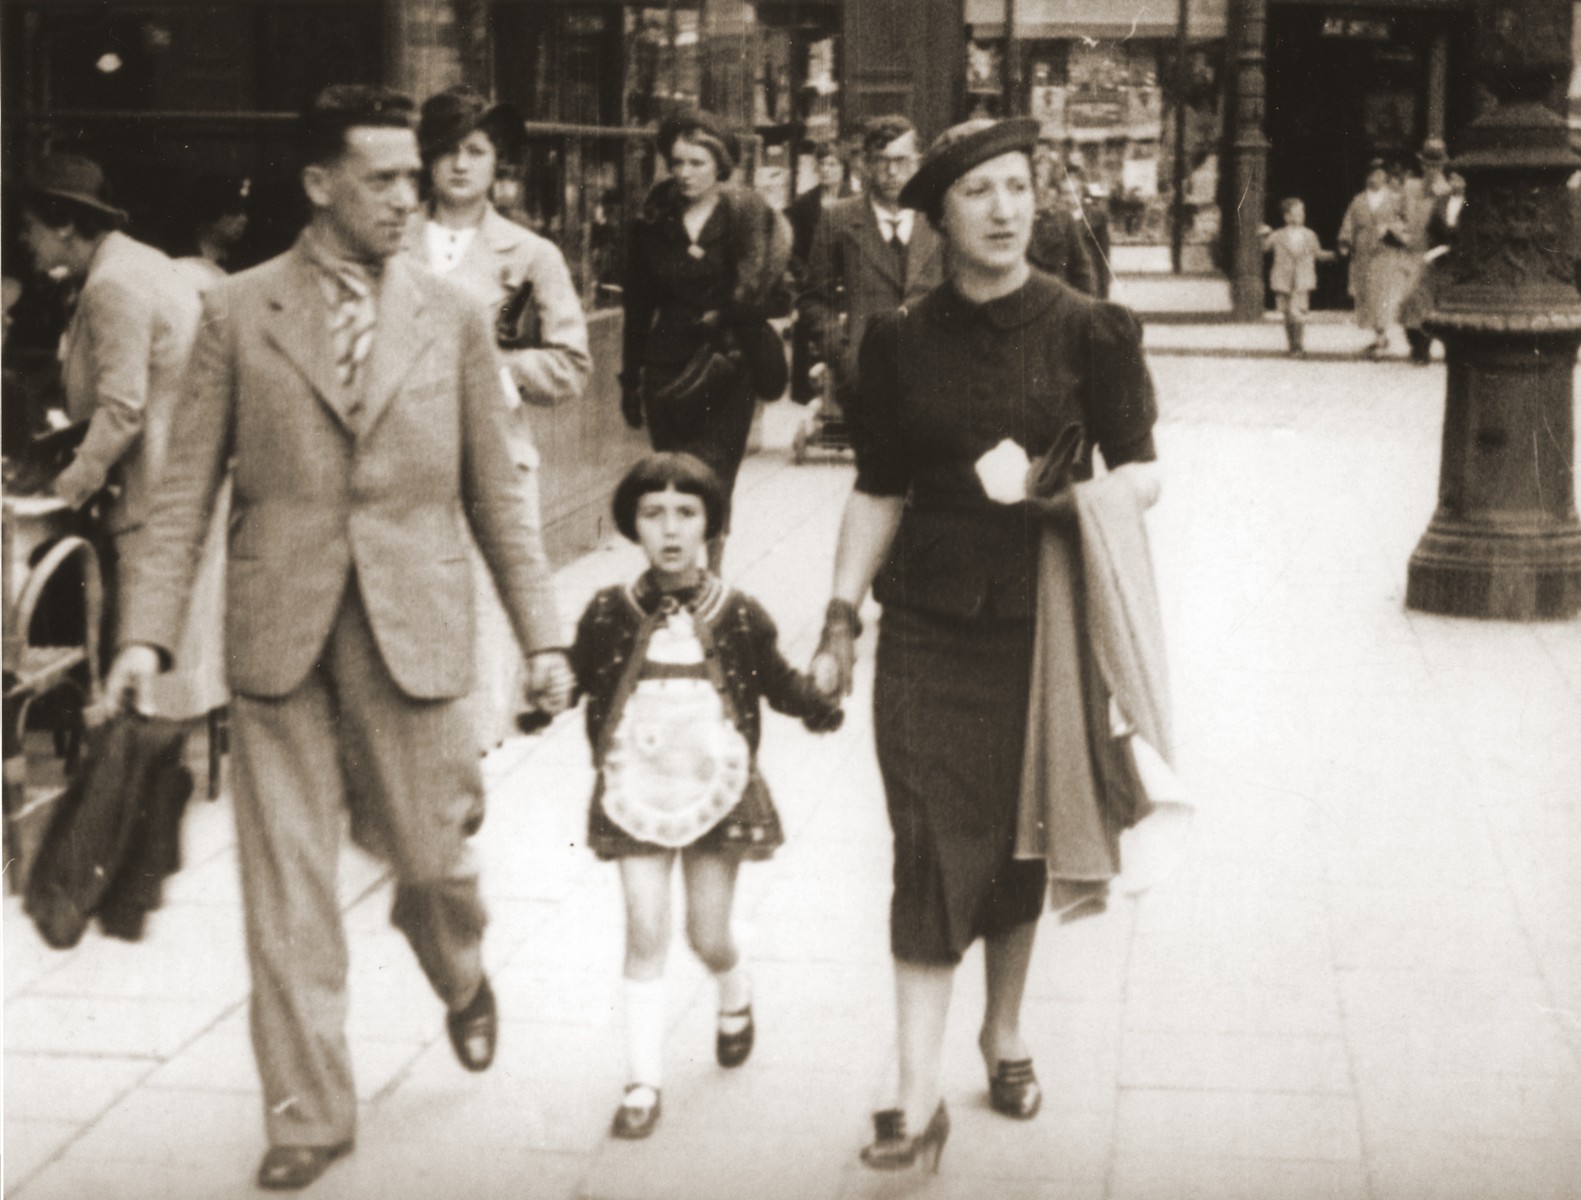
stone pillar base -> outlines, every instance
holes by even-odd
[[[1581,525],[1543,530],[1503,530],[1436,518],[1420,541],[1409,562],[1406,606],[1410,609],[1443,615],[1506,620],[1561,619],[1581,613]]]

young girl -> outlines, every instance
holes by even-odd
[[[580,620],[570,659],[586,699],[586,723],[598,776],[589,814],[589,844],[600,858],[619,862],[626,907],[625,981],[629,1083],[611,1129],[616,1138],[646,1138],[659,1120],[664,1016],[664,970],[670,930],[670,876],[679,856],[686,888],[689,943],[717,980],[720,995],[715,1057],[723,1068],[744,1064],[754,1041],[750,983],[730,928],[737,867],[743,858],[766,859],[783,840],[777,813],[756,768],[761,699],[820,733],[838,728],[844,714],[779,655],[775,625],[761,606],[699,567],[700,552],[722,525],[724,494],[716,475],[698,459],[684,453],[657,453],[637,462],[617,488],[612,508],[618,530],[642,547],[651,565],[632,585],[607,588],[595,595]]]

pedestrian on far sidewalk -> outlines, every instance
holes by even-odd
[[[1037,208],[1027,257],[1034,267],[1089,295],[1097,294],[1099,283],[1087,246],[1089,240],[1078,221],[1079,205],[1073,206],[1069,195],[1067,174],[1055,147],[1040,141],[1034,164],[1034,179],[1037,197]]]
[[[688,939],[718,984],[716,1060],[724,1068],[740,1067],[752,1052],[755,1034],[750,979],[731,929],[737,868],[744,859],[766,860],[783,841],[778,815],[756,765],[763,700],[817,732],[834,731],[843,720],[838,698],[827,698],[780,656],[774,622],[756,601],[727,587],[699,565],[705,541],[718,533],[724,515],[723,485],[703,461],[684,453],[657,453],[638,462],[618,485],[612,504],[616,528],[643,548],[650,566],[633,584],[599,591],[581,617],[571,657],[579,687],[587,699],[586,722],[598,775],[589,815],[588,844],[600,858],[619,862],[626,909],[625,995],[628,1086],[612,1123],[612,1136],[633,1140],[651,1135],[660,1117],[671,880],[678,857],[686,889]]]
[[[1466,179],[1458,172],[1450,170],[1444,178],[1444,191],[1434,199],[1426,224],[1424,238],[1427,248],[1423,256],[1423,269],[1415,288],[1402,306],[1402,321],[1406,326],[1412,364],[1419,365],[1431,364],[1433,336],[1424,326],[1449,284],[1450,256],[1457,239],[1459,223],[1465,206]]]
[[[1305,203],[1298,197],[1288,197],[1280,202],[1285,225],[1277,231],[1264,227],[1262,234],[1264,252],[1272,255],[1269,282],[1284,322],[1289,352],[1293,357],[1305,354],[1304,333],[1310,305],[1310,294],[1317,286],[1316,263],[1335,260],[1335,253],[1323,250],[1316,234],[1305,225]]]
[[[552,711],[567,705],[573,685],[542,545],[527,522],[521,479],[508,453],[494,333],[469,296],[397,254],[416,205],[421,167],[410,99],[377,86],[337,85],[323,91],[301,121],[302,183],[314,215],[290,252],[211,287],[176,412],[169,460],[151,498],[120,651],[105,687],[111,703],[141,695],[170,662],[212,502],[229,466],[234,481],[225,608],[232,706],[233,798],[251,980],[250,1023],[270,1147],[257,1173],[261,1188],[304,1189],[353,1148],[358,1106],[346,1033],[348,949],[335,880],[347,808],[356,839],[391,862],[396,880],[391,915],[445,1007],[450,1044],[464,1069],[484,1071],[494,1057],[499,1020],[481,949],[487,918],[469,836],[483,818],[484,791],[472,717],[474,580],[464,555],[469,531],[480,549],[528,659],[529,701]]]
[[[1356,325],[1372,333],[1372,340],[1361,352],[1374,357],[1389,350],[1389,331],[1396,322],[1403,294],[1402,282],[1412,268],[1403,192],[1391,184],[1391,177],[1382,159],[1370,162],[1365,188],[1350,201],[1336,239],[1338,253],[1349,260],[1348,288],[1354,301]]]

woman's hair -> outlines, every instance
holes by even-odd
[[[698,497],[703,503],[705,514],[705,538],[712,539],[720,533],[723,522],[724,494],[720,481],[711,468],[693,455],[675,452],[657,452],[647,455],[632,466],[616,488],[612,503],[612,510],[617,529],[629,540],[637,542],[636,513],[641,498],[648,494],[673,489],[678,492]]]
[[[55,231],[70,226],[84,239],[91,239],[119,228],[120,223],[114,216],[85,204],[78,203],[66,198],[35,192],[27,192],[20,197],[19,210],[31,215],[42,225]]]
[[[522,156],[526,142],[522,115],[513,105],[493,103],[479,91],[466,85],[457,85],[430,97],[422,103],[417,129],[420,153],[426,174],[430,174],[436,160],[456,152],[462,142],[474,132],[481,132],[488,138],[500,165],[516,162]]]
[[[672,114],[661,123],[657,132],[657,148],[668,166],[673,167],[673,152],[676,141],[683,140],[706,148],[715,159],[717,179],[722,182],[729,178],[739,161],[740,149],[738,140],[715,116],[700,109],[686,109]]]

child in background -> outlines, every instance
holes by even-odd
[[[1262,231],[1264,252],[1273,255],[1270,273],[1270,288],[1275,294],[1285,325],[1289,353],[1293,356],[1304,355],[1304,332],[1309,306],[1310,292],[1317,287],[1316,262],[1334,261],[1334,252],[1323,250],[1315,233],[1305,226],[1304,202],[1298,197],[1289,197],[1280,202],[1285,225],[1276,231],[1265,226]]]
[[[717,1063],[724,1068],[744,1064],[755,1041],[750,980],[733,937],[731,919],[737,869],[743,858],[767,859],[783,839],[777,812],[756,767],[762,700],[819,733],[839,728],[843,712],[782,658],[773,621],[756,601],[727,587],[699,565],[701,550],[721,526],[725,494],[708,466],[688,454],[658,453],[639,461],[617,487],[612,505],[617,529],[642,547],[651,565],[632,585],[606,588],[595,596],[581,617],[570,657],[579,687],[586,697],[586,726],[598,775],[589,815],[589,845],[600,858],[619,862],[626,907],[625,999],[629,1084],[610,1131],[619,1138],[646,1138],[659,1120],[665,1023],[664,974],[670,931],[670,883],[674,862],[680,858],[688,908],[686,926],[691,946],[718,981]]]

